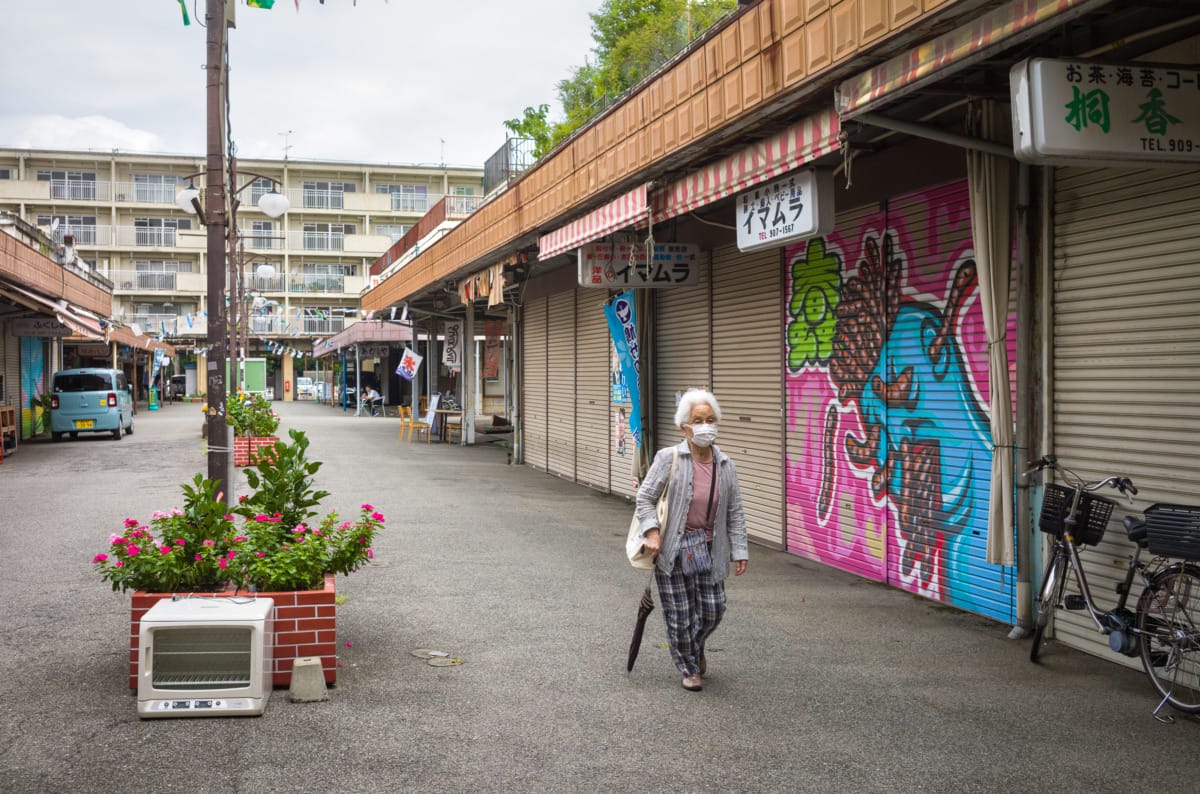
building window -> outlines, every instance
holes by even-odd
[[[322,250],[339,251],[344,250],[344,235],[356,233],[356,225],[348,223],[303,223],[303,249],[308,250]]]
[[[272,221],[252,221],[250,225],[250,234],[242,236],[247,246],[256,249],[272,249],[276,247],[273,237],[274,225]]]
[[[249,203],[257,206],[258,201],[264,195],[272,191],[273,185],[272,180],[265,178],[256,178],[250,185],[249,189],[250,193],[249,198]]]
[[[136,285],[137,289],[168,290],[174,291],[176,287],[176,273],[181,272],[191,272],[192,263],[166,260],[135,260],[135,271]]]
[[[407,184],[385,184],[376,186],[376,193],[391,194],[391,211],[406,212],[418,212],[425,213],[428,209],[428,189],[425,185]]]
[[[345,293],[345,275],[352,274],[353,267],[335,263],[303,263],[300,272],[292,275],[289,291],[296,292],[325,293]],[[347,267],[352,272],[347,274]]]
[[[52,226],[56,219],[59,225],[54,233],[56,239],[62,240],[62,235],[73,234],[77,245],[96,245],[96,216],[70,215],[55,215],[37,215],[37,226]]]
[[[14,179],[14,173],[13,169],[7,168],[0,168],[0,178],[5,180]]]
[[[144,217],[134,219],[135,239],[135,245],[142,246],[172,247],[176,245],[176,231],[181,230],[187,230],[191,228],[191,219],[163,218],[148,218]]]
[[[355,184],[349,182],[303,181],[303,204],[304,208],[327,209],[340,209],[344,207],[344,193],[353,193],[356,189]]]
[[[157,203],[171,203],[175,202],[176,189],[179,182],[178,177],[171,175],[143,174],[134,174],[134,200],[138,202]]]
[[[398,242],[406,233],[411,227],[405,224],[375,224],[375,234],[388,237],[392,243]]]
[[[96,172],[45,170],[38,170],[35,177],[39,181],[47,181],[51,183],[51,198],[69,200],[96,200]]]

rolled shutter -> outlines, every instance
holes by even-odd
[[[543,297],[528,301],[523,309],[522,368],[522,438],[524,463],[543,470],[547,469],[547,299]]]
[[[682,433],[674,424],[677,396],[690,387],[711,388],[711,339],[712,329],[710,299],[710,262],[700,268],[700,284],[691,287],[655,289],[657,318],[653,337],[656,349],[655,389],[656,411],[655,436],[658,447],[663,448],[676,444],[682,439]]]
[[[547,351],[547,470],[569,480],[576,480],[576,420],[575,411],[576,377],[575,344],[576,337],[575,318],[575,290],[552,294],[548,298]]]
[[[1140,490],[1133,507],[1120,500],[1101,544],[1080,554],[1092,593],[1103,611],[1115,605],[1114,589],[1132,549],[1121,527],[1121,519],[1157,502],[1200,503],[1200,343],[1200,169],[1147,170],[1064,168],[1055,170],[1052,417],[1054,450],[1061,462],[1089,480],[1119,473],[1131,477]],[[1060,611],[1055,619],[1057,639],[1078,649],[1134,667],[1138,663],[1110,651],[1106,639],[1083,614]]]
[[[576,296],[576,335],[577,389],[575,396],[576,444],[576,474],[579,482],[606,492],[610,490],[609,479],[609,459],[615,436],[610,429],[611,382],[609,377],[610,349],[611,342],[604,309],[605,290],[579,289]]]
[[[734,460],[738,472],[748,532],[758,542],[783,548],[783,499],[782,344],[780,310],[782,287],[782,257],[780,248],[745,254],[732,245],[714,250],[712,256],[712,389],[723,410],[717,446]]]

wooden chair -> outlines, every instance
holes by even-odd
[[[408,434],[408,440],[410,443],[417,434],[424,433],[428,444],[430,427],[418,418],[414,418],[411,406],[400,406],[400,419],[401,423],[400,436],[400,440],[404,440],[406,430]]]
[[[453,435],[457,434],[461,441],[462,433],[462,415],[456,416],[445,415],[443,426],[444,440],[450,443]]]

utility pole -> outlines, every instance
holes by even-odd
[[[230,457],[229,429],[225,421],[227,342],[228,317],[225,304],[227,222],[224,178],[225,80],[226,0],[206,0],[207,45],[206,51],[207,99],[207,154],[205,220],[207,225],[207,301],[208,319],[207,340],[209,351],[205,376],[207,399],[208,478],[216,482],[218,491],[224,491],[227,503],[232,500],[232,488],[229,477]]]

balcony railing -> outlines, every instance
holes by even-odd
[[[93,181],[63,180],[54,179],[50,180],[51,199],[93,201],[106,199],[108,195],[102,195],[98,188],[100,183]]]
[[[289,292],[318,293],[342,293],[346,292],[345,276],[333,274],[292,274],[289,281]]]
[[[255,292],[284,292],[284,279],[283,275],[267,276],[250,275],[246,280],[246,286],[248,290]]]
[[[266,232],[260,234],[256,233],[242,234],[238,238],[244,242],[246,248],[254,250],[274,250],[282,247],[282,240],[276,238],[279,236]]]
[[[134,227],[134,245],[148,247],[176,247],[176,230],[172,228],[154,228]]]
[[[135,288],[149,290],[175,290],[177,283],[177,273],[169,272],[137,271],[135,275]]]
[[[302,249],[313,251],[344,251],[344,232],[326,232],[304,231],[302,235]]]
[[[428,194],[397,193],[395,192],[391,194],[391,209],[396,212],[423,213],[427,211],[430,204],[430,198]]]
[[[483,196],[466,195],[448,195],[445,197],[446,205],[446,212],[447,218],[459,220],[463,219],[477,210],[482,203],[484,198]]]
[[[179,325],[187,326],[182,318],[173,313],[140,313],[126,317],[127,322],[137,323],[145,334],[150,335],[164,331],[169,334],[175,334]]]
[[[345,319],[340,317],[336,318],[331,317],[324,319],[313,317],[303,317],[303,333],[310,334],[331,334],[340,332],[345,327]]]
[[[300,197],[300,208],[311,209],[342,209],[344,205],[344,194],[340,192],[309,190],[303,189],[299,191]],[[288,192],[295,194],[295,189]]]

